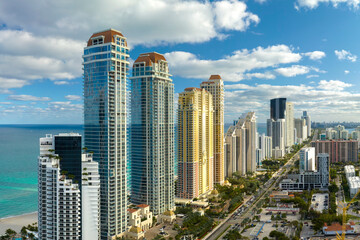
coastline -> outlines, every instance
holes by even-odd
[[[19,233],[22,227],[33,223],[38,221],[37,217],[38,215],[37,211],[31,213],[23,214],[15,216],[10,216],[2,218],[0,218],[0,236],[5,234],[5,231],[10,228],[14,230]]]

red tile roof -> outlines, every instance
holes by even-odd
[[[137,205],[137,207],[142,208],[149,207],[149,205],[143,204],[139,204],[141,205]]]
[[[133,213],[137,211],[138,211],[138,209],[134,209],[130,208],[132,209],[127,209],[127,211],[131,212],[129,213]]]
[[[93,34],[88,41],[87,46],[92,46],[92,38],[100,36],[104,36],[104,43],[115,42],[114,39],[114,35],[118,35],[123,37],[123,34],[116,30],[110,29],[105,31],[96,33]],[[125,40],[125,44],[127,47],[127,44]]]
[[[185,91],[190,91],[195,90],[202,91],[202,89],[200,88],[192,87],[188,87],[190,88],[185,88]]]
[[[165,57],[161,54],[154,52],[150,52],[152,53],[146,53],[140,54],[140,56],[136,59],[134,63],[142,62],[146,62],[145,63],[146,66],[150,66],[153,64],[151,63],[156,63],[160,61],[161,60],[166,61]]]
[[[211,75],[209,79],[209,80],[220,79],[221,79],[221,76],[219,75]]]
[[[334,223],[329,226],[328,227],[326,223],[324,224],[325,230],[326,231],[342,231],[342,225],[338,223]],[[354,230],[353,224],[354,225],[355,225],[354,222],[350,222],[350,224],[347,224],[346,227],[346,231],[353,230]]]

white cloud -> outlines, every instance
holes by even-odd
[[[54,81],[54,84],[57,85],[68,85],[69,83],[69,81]]]
[[[0,75],[0,93],[10,93],[9,89],[17,88],[21,88],[26,85],[30,84],[29,81],[25,80],[18,79],[14,78],[5,78],[1,76],[1,72]]]
[[[65,96],[66,99],[72,101],[79,101],[83,98],[81,96],[77,95],[69,95]]]
[[[67,124],[82,123],[83,114],[83,108],[82,104],[73,104],[69,101],[65,102],[53,102],[41,103],[41,107],[34,105],[18,105],[16,101],[11,103],[11,105],[4,105],[0,110],[0,115],[4,118],[0,118],[0,122],[5,123],[11,122],[14,123],[50,123]],[[1,120],[5,121],[7,122],[2,122]]]
[[[0,10],[0,22],[11,28],[20,28],[40,36],[60,36],[64,38],[74,38],[83,42],[88,39],[95,29],[100,30],[112,27],[121,31],[128,39],[131,44],[155,44],[162,43],[203,42],[222,35],[224,31],[231,30],[245,31],[251,23],[255,24],[260,20],[256,15],[246,10],[246,4],[238,0],[223,0],[214,2],[189,0],[144,0],[140,1],[128,0],[115,1],[111,0],[98,1],[94,0],[78,0],[75,4],[73,0],[52,1],[50,5],[45,3],[41,0],[34,0],[30,2],[25,0],[14,0],[2,2]],[[225,15],[219,15],[228,10]]]
[[[228,30],[232,30],[245,31],[249,27],[251,23],[257,24],[260,20],[258,16],[252,13],[246,11],[247,5],[243,2],[232,0],[226,1],[220,1],[214,2],[214,8],[216,23],[218,27]]]
[[[305,77],[307,78],[316,78],[320,76],[316,74],[312,74],[314,75],[309,75]]]
[[[32,82],[28,80],[48,79],[56,81],[56,84],[62,84],[71,79],[81,76],[82,71],[81,69],[82,59],[81,59],[84,43],[59,37],[36,37],[32,34],[28,32],[15,30],[0,30],[0,82],[1,83],[0,89],[6,90],[17,87],[19,88]]]
[[[339,91],[343,90],[348,87],[350,87],[353,85],[337,80],[331,80],[327,81],[325,80],[321,80],[319,83],[319,84],[318,88],[328,90],[334,90]]]
[[[57,102],[50,102],[49,105],[50,110],[54,112],[59,111],[75,112],[80,112],[82,115],[83,105],[84,104],[73,104],[69,101],[63,102],[64,101],[59,101]],[[78,114],[80,113],[76,113]]]
[[[46,4],[41,0],[26,1],[22,0],[13,0],[0,3],[0,25],[4,25],[7,29],[0,30],[0,78],[12,83],[14,79],[25,79],[26,84],[30,84],[29,80],[50,79],[57,85],[69,84],[70,80],[81,76],[82,52],[87,40],[93,32],[104,30],[111,27],[120,30],[127,38],[130,46],[141,44],[148,45],[182,43],[198,43],[217,38],[224,38],[229,30],[244,31],[252,25],[256,25],[260,21],[258,16],[248,11],[245,3],[239,0],[222,0],[214,2],[190,0],[144,0],[140,1],[128,0],[115,1],[111,0],[98,1],[94,0],[79,0],[75,2],[70,0],[54,1]],[[0,93],[9,93],[9,88],[0,87]]]
[[[45,56],[49,58],[62,59],[64,60],[77,58],[81,59],[82,52],[85,45],[85,39],[82,41],[76,41],[68,38],[58,37],[60,36],[54,37],[45,36],[47,37],[36,36],[30,32],[17,30],[0,30],[0,51],[2,55],[24,56],[43,57]]]
[[[244,73],[257,69],[262,69],[276,66],[280,64],[284,64],[297,62],[301,60],[301,54],[293,52],[291,48],[285,45],[275,45],[264,48],[258,47],[250,50],[246,49],[238,50],[232,53],[232,55],[216,60],[206,60],[200,59],[195,55],[193,53],[177,51],[164,54],[171,68],[171,73],[175,75],[187,78],[197,78],[201,79],[206,78],[215,72],[221,75],[224,81],[230,81],[234,82],[239,81],[245,78]],[[273,76],[267,74],[268,77]],[[256,77],[255,75],[251,77]]]
[[[348,51],[344,50],[335,50],[335,54],[338,58],[340,60],[348,60],[352,62],[356,62],[357,58],[357,56],[353,54]]]
[[[246,78],[250,79],[254,78],[263,79],[275,79],[276,77],[275,75],[270,72],[266,72],[264,73],[247,73],[245,74]]]
[[[52,100],[48,97],[38,97],[30,95],[11,95],[7,98],[10,100],[23,101],[49,101]]]
[[[348,70],[344,70],[344,74],[349,74],[351,72]]]
[[[325,57],[326,56],[325,52],[319,51],[312,51],[314,52],[310,52],[304,53],[304,55],[309,57],[312,60],[319,60]]]
[[[243,89],[241,90],[246,89],[252,89],[255,87],[252,87],[246,84],[241,84],[237,83],[239,84],[226,84],[225,87],[226,90],[231,90],[238,89],[236,90]]]
[[[332,4],[334,7],[338,7],[338,5],[343,3],[350,7],[357,9],[359,7],[360,1],[358,0],[297,0],[297,4],[295,6],[296,8],[300,7],[304,7],[312,9],[316,8],[322,3],[328,4]]]
[[[293,65],[293,66],[281,68],[275,69],[276,72],[286,77],[293,77],[297,75],[301,75],[306,74],[310,71],[310,68],[306,66],[297,65]]]
[[[42,79],[49,79],[53,80],[64,79],[72,79],[81,75],[81,61],[75,63],[75,60],[63,61],[62,59],[58,59],[45,57],[21,56],[7,55],[0,55],[0,76],[4,78],[16,78],[20,76],[25,79],[31,80]]]

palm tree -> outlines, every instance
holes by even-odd
[[[29,233],[28,236],[30,240],[34,240],[35,238],[34,234],[33,233]]]
[[[27,233],[26,227],[24,226],[22,227],[20,232],[22,237],[26,237]]]
[[[5,233],[6,233],[6,235],[10,237],[10,239],[14,238],[17,233],[17,232],[12,229],[8,228],[10,229],[7,229]]]

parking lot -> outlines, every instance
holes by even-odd
[[[174,239],[177,234],[177,231],[173,229],[173,224],[165,223],[161,223],[159,224],[158,224],[147,231],[145,233],[145,238],[148,239],[153,239],[158,235],[159,235],[166,238],[172,237]],[[181,225],[183,220],[182,218],[177,218],[176,221],[177,224]]]
[[[259,239],[263,239],[265,237],[269,237],[270,232],[274,230],[282,232],[288,236],[294,235],[296,230],[290,223],[293,221],[299,221],[300,219],[300,215],[298,214],[295,215],[291,214],[287,214],[286,219],[278,220],[271,220],[271,214],[267,213],[263,210],[261,214],[259,214],[260,218],[260,222],[252,222],[253,227],[247,229],[242,233],[241,234],[246,237],[250,239],[252,239],[257,236],[253,234],[258,234],[257,238]],[[275,212],[273,215],[276,216]]]
[[[327,193],[322,194],[318,193],[317,194],[313,194],[312,198],[311,203],[310,209],[312,209],[316,211],[321,212],[324,210],[327,210],[329,205],[329,194]]]

